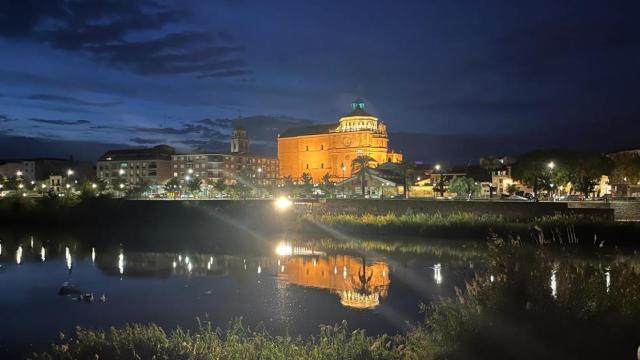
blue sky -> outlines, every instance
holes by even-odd
[[[517,137],[521,139],[509,151],[546,146],[586,147],[600,150],[637,144],[632,132],[640,130],[640,107],[635,99],[639,77],[640,50],[637,2],[573,1],[490,1],[480,4],[475,1],[172,1],[151,0],[121,1],[0,1],[0,132],[5,136],[23,136],[53,140],[77,140],[134,145],[171,144],[181,148],[223,146],[230,127],[239,115],[248,120],[255,141],[273,149],[273,136],[287,126],[336,121],[355,96],[365,98],[368,110],[385,120],[392,133],[410,133],[396,148],[427,158],[418,135],[467,137],[488,142]]]

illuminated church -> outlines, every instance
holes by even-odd
[[[278,149],[279,171],[280,177],[290,176],[295,180],[300,179],[303,173],[311,174],[314,183],[320,183],[324,175],[329,173],[332,181],[339,181],[351,176],[352,170],[352,161],[359,156],[367,156],[375,160],[369,163],[371,168],[386,162],[400,162],[403,155],[388,148],[388,136],[385,124],[376,117],[363,110],[365,106],[363,100],[355,100],[352,104],[352,111],[340,118],[338,123],[318,125],[288,129],[278,137]]]

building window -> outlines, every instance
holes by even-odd
[[[305,146],[305,151],[309,151],[309,146]]]
[[[321,146],[320,150],[324,150],[324,145],[321,145]]]
[[[324,169],[324,165],[325,164],[321,163],[321,168]]]
[[[309,164],[306,164],[306,169],[309,169]]]

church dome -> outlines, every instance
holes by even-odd
[[[348,131],[360,131],[365,130],[378,131],[378,118],[370,114],[364,110],[365,105],[363,100],[357,99],[351,103],[352,111],[340,118],[340,125],[337,131],[347,132]]]

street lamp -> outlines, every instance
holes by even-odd
[[[192,170],[191,168],[187,170],[189,174],[193,174],[193,168]]]
[[[125,174],[125,170],[121,168],[122,169],[119,169],[118,173],[120,174],[118,175],[123,175]]]
[[[435,168],[436,171],[439,171],[441,169],[441,165],[440,164],[436,164],[434,168]]]
[[[547,165],[548,168],[552,170],[555,168],[555,163],[552,161],[550,161]]]
[[[92,185],[91,185],[93,189],[96,189],[97,188],[97,184],[96,183],[92,183]]]
[[[67,171],[67,175],[70,176],[74,174],[74,171],[72,169],[68,169]]]

